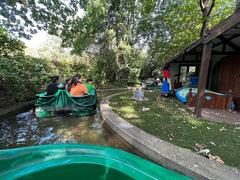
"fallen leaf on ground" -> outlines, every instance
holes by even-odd
[[[210,152],[210,150],[208,149],[203,149],[197,152],[197,154],[199,154],[207,156]]]
[[[210,144],[214,146],[216,146],[216,144],[214,142],[210,141]]]
[[[206,148],[206,145],[204,144],[200,144],[196,143],[195,146],[199,149],[201,150],[202,149]]]
[[[224,128],[226,127],[223,127],[219,129],[220,132],[228,130]]]
[[[209,154],[208,157],[210,160],[214,160],[218,163],[220,164],[224,164],[224,161],[218,156],[216,156]]]
[[[137,116],[132,114],[125,114],[124,117],[127,118],[137,118]]]

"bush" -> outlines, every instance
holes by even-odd
[[[36,93],[42,90],[48,80],[51,73],[51,67],[48,62],[41,59],[34,58],[22,56],[15,56],[13,57],[0,57],[0,67],[1,65],[0,74],[0,83],[1,81],[0,93],[2,98],[7,98],[11,97],[11,101],[18,102],[33,99]]]
[[[0,57],[0,91],[1,99],[0,106],[3,106],[11,104],[15,102],[19,102],[34,99],[35,95],[36,94],[44,90],[49,82],[51,75],[59,74],[63,82],[65,77],[71,77],[78,73],[87,76],[87,68],[81,64],[76,62],[53,62],[42,59],[25,56],[21,56],[7,57]]]

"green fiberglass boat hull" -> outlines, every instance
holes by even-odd
[[[63,89],[59,89],[57,93],[54,95],[46,96],[46,92],[42,93],[36,95],[35,112],[37,117],[42,118],[55,116],[59,114],[68,114],[78,116],[86,116],[94,114],[96,109],[98,99],[95,90],[92,90],[88,95],[84,95],[79,97],[71,96],[67,90]]]
[[[155,83],[147,83],[146,86],[146,88],[144,89],[148,90],[152,90],[161,89],[162,85],[159,85]]]
[[[126,152],[107,147],[88,145],[66,144],[59,145],[50,145],[36,146],[5,150],[0,150],[0,180],[25,179],[43,180],[46,179],[68,180],[81,179],[115,179],[113,180],[122,179],[126,180],[131,179],[142,179],[181,180],[191,179],[190,178],[178,173],[172,171],[146,160]]]

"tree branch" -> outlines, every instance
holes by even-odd
[[[199,4],[202,12],[204,11],[204,9],[203,5],[202,0],[199,0]]]
[[[207,16],[209,16],[212,10],[215,5],[215,0],[212,0],[212,2],[209,10],[207,14]]]

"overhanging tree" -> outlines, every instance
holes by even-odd
[[[15,38],[12,38],[5,29],[0,28],[0,56],[6,57],[18,55],[22,55],[24,54],[24,50],[25,46],[24,43],[19,40]]]
[[[193,41],[199,38],[199,33],[201,29],[204,18],[202,18],[200,8],[197,0],[193,1],[184,0],[180,1],[144,0],[140,1],[136,0],[129,1],[117,0],[70,0],[67,2],[58,0],[50,1],[40,0],[36,2],[31,0],[24,0],[20,1],[12,0],[0,1],[1,15],[6,18],[1,18],[0,23],[14,33],[18,35],[28,37],[30,32],[34,32],[38,29],[45,29],[52,34],[57,34],[62,38],[63,46],[72,48],[73,53],[80,54],[84,51],[94,54],[96,63],[100,67],[97,72],[101,71],[104,77],[113,81],[125,78],[131,78],[130,74],[139,73],[136,69],[140,69],[142,65],[143,57],[141,49],[144,48],[150,55],[148,59],[153,62],[156,67],[163,63],[180,50],[185,47]],[[231,13],[231,7],[232,0],[218,0],[212,10],[212,14],[207,21],[210,27],[217,23]],[[82,18],[76,15],[80,7],[84,10],[85,14]],[[213,2],[213,0],[209,0],[208,2]]]
[[[0,18],[0,22],[1,26],[7,29],[12,33],[22,37],[28,38],[32,37],[30,36],[38,31],[36,30],[42,30],[40,29],[47,30],[52,34],[57,34],[61,28],[61,23],[67,22],[68,18],[74,18],[79,8],[77,1],[73,0],[70,0],[68,4],[64,3],[64,1],[58,0],[37,0],[39,1],[31,0],[0,0],[0,14],[3,18]]]
[[[215,5],[215,0],[199,0],[199,4],[202,12],[202,29],[201,27],[200,37],[203,37],[205,35],[208,28],[208,23],[210,16],[211,13],[213,8]]]

